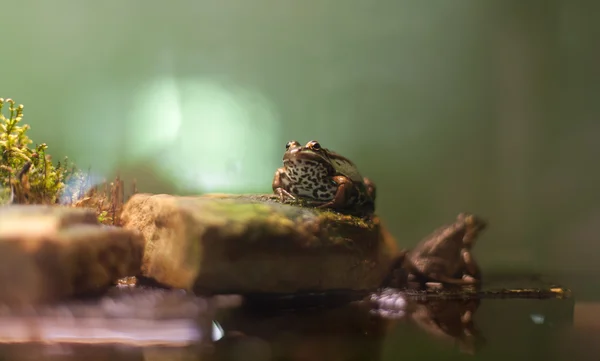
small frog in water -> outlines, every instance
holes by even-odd
[[[481,281],[481,271],[471,254],[471,250],[479,233],[487,227],[487,223],[479,217],[471,214],[462,213],[457,216],[456,223],[439,228],[426,238],[412,250],[408,252],[406,262],[408,271],[417,278],[457,285],[475,284]]]
[[[362,177],[354,163],[348,159],[334,152],[324,148],[314,139],[303,146],[298,141],[291,141],[286,144],[286,151],[283,157],[283,166],[276,171],[272,185],[273,191],[280,196],[282,202],[286,199],[304,198],[319,203],[318,207],[338,209],[351,209],[367,213],[373,213],[376,189],[374,183],[367,178]]]

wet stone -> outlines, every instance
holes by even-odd
[[[35,304],[60,301],[73,296],[80,296],[101,292],[113,284],[120,278],[139,273],[143,249],[143,238],[136,232],[117,227],[103,226],[99,224],[93,211],[84,209],[58,206],[24,205],[0,206],[0,288],[5,291],[0,294],[0,304],[25,306]]]

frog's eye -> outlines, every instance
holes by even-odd
[[[286,145],[286,149],[287,151],[290,147],[299,145],[300,144],[296,141],[290,141],[289,142],[288,141]]]
[[[317,151],[321,149],[321,145],[316,141],[310,141],[307,145],[308,148],[313,150]]]

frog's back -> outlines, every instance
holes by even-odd
[[[354,182],[359,183],[363,183],[363,177],[354,163],[348,159],[332,151],[328,151],[328,156],[332,165],[334,166],[336,173],[340,174],[345,176]]]
[[[420,272],[426,272],[425,267],[437,263],[451,260],[451,263],[458,263],[460,256],[460,251],[462,247],[462,238],[463,232],[454,225],[438,228],[427,237],[411,251],[409,252],[408,257],[409,262]]]

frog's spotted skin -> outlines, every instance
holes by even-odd
[[[273,182],[273,189],[275,193],[279,194],[282,201],[286,198],[303,198],[320,203],[319,207],[342,208],[348,209],[353,208],[361,213],[370,213],[374,211],[375,188],[374,184],[360,174],[353,162],[338,154],[321,147],[319,143],[315,141],[308,142],[304,147],[295,141],[291,141],[286,146],[286,151],[283,158],[283,167],[277,170]]]
[[[297,159],[299,160],[289,160],[284,162],[287,170],[286,177],[281,178],[284,187],[289,189],[291,193],[300,197],[308,198],[320,201],[330,201],[334,198],[337,188],[336,184],[332,182],[323,182],[322,180],[326,178],[328,174],[328,170],[324,165],[314,161]]]

